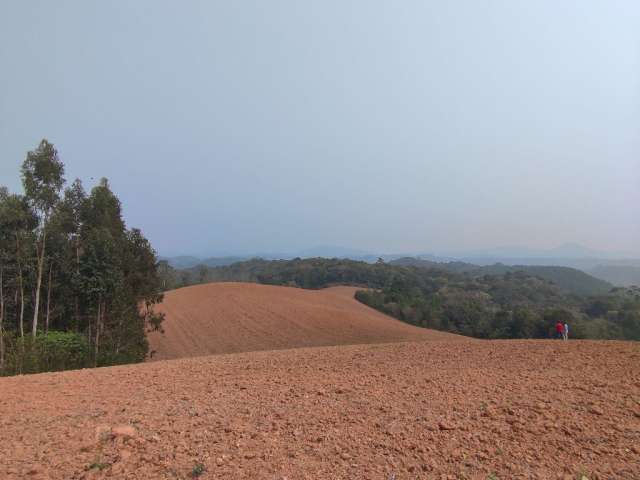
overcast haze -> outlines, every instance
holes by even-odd
[[[187,2],[4,1],[0,5],[0,183],[19,190],[19,167],[25,156],[44,136],[57,146],[69,178],[80,177],[86,186],[105,175],[123,203],[127,224],[141,228],[161,254],[221,254],[295,250],[326,244],[386,252],[476,249],[515,244],[542,249],[573,241],[595,249],[640,253],[640,1],[352,1],[261,1]]]

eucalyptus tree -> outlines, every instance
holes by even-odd
[[[63,197],[56,210],[55,215],[56,228],[63,240],[63,251],[59,253],[63,258],[59,263],[59,273],[63,299],[64,313],[68,320],[72,319],[73,328],[77,331],[81,328],[81,310],[80,298],[81,294],[80,273],[80,262],[82,246],[81,235],[88,202],[86,193],[81,181],[77,179],[65,189]]]
[[[93,342],[94,352],[94,366],[97,366],[100,352],[101,337],[104,331],[104,320],[110,312],[108,311],[114,294],[119,286],[120,278],[117,262],[117,241],[106,228],[96,228],[88,231],[85,240],[85,247],[81,261],[81,275],[84,297],[89,309],[93,311],[95,323],[88,322],[88,334]]]
[[[139,229],[128,229],[123,219],[121,203],[104,178],[87,195],[80,181],[76,180],[64,190],[64,167],[54,146],[44,139],[34,151],[28,153],[21,170],[24,194],[10,194],[6,188],[0,186],[0,374],[30,372],[51,368],[75,368],[79,365],[104,365],[142,361],[148,352],[147,330],[160,329],[163,316],[154,311],[154,305],[161,301],[163,286],[159,275],[156,254],[149,242]],[[33,313],[31,329],[34,340],[25,339],[25,316]],[[51,347],[65,360],[55,366],[47,361]]]
[[[38,223],[36,230],[36,256],[37,262],[32,329],[32,335],[36,337],[38,323],[43,272],[46,261],[46,241],[48,225],[52,214],[60,198],[60,192],[64,184],[64,166],[58,157],[57,149],[44,138],[35,150],[28,152],[22,167],[22,181],[26,199],[36,215]]]
[[[6,237],[4,228],[0,228],[0,373],[4,372],[5,356],[4,327],[5,300],[4,287],[4,273],[6,258]],[[0,187],[0,223],[2,219],[2,214],[8,194],[6,187]]]
[[[95,322],[89,322],[94,348],[94,362],[114,363],[143,360],[148,350],[148,346],[145,334],[146,329],[159,329],[163,317],[154,312],[153,306],[162,300],[162,285],[158,271],[155,251],[139,229],[128,230],[123,220],[120,201],[111,190],[106,179],[102,179],[87,198],[82,214],[81,242],[83,246],[80,263],[83,291]]]
[[[21,338],[24,337],[24,318],[26,305],[25,292],[26,285],[25,272],[28,266],[29,258],[27,252],[33,244],[33,237],[32,233],[36,226],[37,220],[25,197],[17,194],[10,194],[4,187],[0,192],[0,234],[2,238],[5,269],[5,291],[6,289],[6,266],[10,265],[13,272],[13,277],[15,285],[16,301],[16,309],[17,327]]]

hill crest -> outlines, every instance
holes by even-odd
[[[213,354],[323,346],[433,340],[459,341],[470,340],[465,337],[408,325],[362,304],[353,298],[357,287],[333,287],[320,290],[305,290],[297,288],[246,283],[229,282],[196,285],[167,292],[159,310],[167,315],[163,326],[165,333],[150,333],[149,338],[154,360],[199,356]]]

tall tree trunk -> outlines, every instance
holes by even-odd
[[[80,330],[79,308],[79,302],[76,294],[75,301],[75,324],[74,329],[77,334]]]
[[[88,326],[87,337],[89,342],[91,342],[93,341],[92,330],[92,323],[91,319],[89,315],[87,315],[88,321]]]
[[[20,288],[20,307],[19,322],[20,334],[22,340],[24,337],[24,314],[25,308],[24,291],[23,276],[21,270],[19,274]]]
[[[19,326],[20,331],[19,348],[20,351],[17,369],[19,374],[22,374],[22,367],[24,355],[24,320],[25,304],[24,283],[24,279],[21,267],[19,267],[19,279],[20,301]]]
[[[19,236],[17,231],[15,232],[16,242],[16,256],[18,269],[18,273],[20,294],[20,303],[19,324],[19,328],[21,339],[24,338],[24,311],[25,307],[24,296],[24,282],[21,261]]]
[[[4,331],[3,325],[4,323],[4,318],[5,304],[4,299],[3,276],[3,266],[0,266],[0,373],[4,373],[5,359]]]
[[[121,347],[122,339],[122,335],[123,325],[125,317],[125,312],[121,312],[121,314],[118,321],[117,329],[115,329],[115,335],[116,339],[115,352],[116,356],[119,353]]]
[[[75,289],[74,295],[75,299],[75,316],[76,332],[80,331],[80,317],[79,302],[78,293]],[[77,235],[75,240],[76,260],[76,273],[79,278],[80,272],[80,264],[79,241],[79,235]]]
[[[101,298],[99,297],[98,301],[97,310],[97,314],[95,334],[94,355],[94,367],[97,367],[98,356],[99,350],[100,330],[101,318]]]
[[[53,262],[50,262],[49,269],[47,288],[47,303],[46,308],[45,329],[45,333],[48,333],[49,328],[50,316],[51,291],[52,273]]]
[[[37,333],[38,319],[39,312],[40,294],[42,283],[42,277],[44,265],[46,246],[46,220],[43,229],[42,242],[40,250],[38,256],[38,266],[36,288],[35,294],[34,309],[34,313],[32,325],[32,336],[35,337]]]

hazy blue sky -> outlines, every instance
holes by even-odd
[[[19,189],[19,164],[43,136],[56,143],[70,179],[106,176],[123,202],[127,224],[141,228],[161,253],[222,253],[291,250],[332,243],[376,251],[439,251],[516,244],[545,248],[573,240],[593,248],[640,252],[640,1],[595,1],[341,1],[41,1],[3,0],[0,4],[0,184]]]

